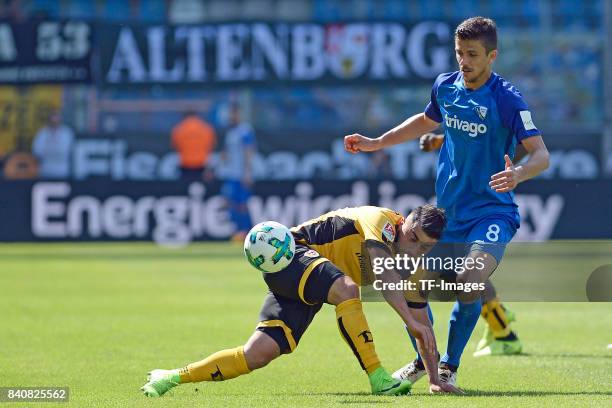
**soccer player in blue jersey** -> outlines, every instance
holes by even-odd
[[[518,89],[493,71],[492,65],[497,56],[497,31],[495,23],[489,18],[475,17],[463,21],[455,30],[455,51],[459,71],[439,75],[433,84],[430,101],[424,112],[414,115],[378,138],[371,139],[359,134],[345,136],[345,148],[351,153],[375,151],[418,138],[442,125],[444,138],[439,154],[436,184],[437,205],[447,210],[448,224],[439,243],[462,243],[466,269],[453,277],[460,283],[485,283],[501,260],[506,244],[511,240],[519,226],[519,215],[513,191],[518,184],[536,176],[548,167],[549,155],[539,131],[535,126],[529,109]],[[459,292],[450,317],[447,350],[440,362],[439,373],[442,380],[455,385],[460,358],[481,313],[481,291]],[[418,358],[395,374],[415,381],[424,375],[422,363]],[[421,301],[409,301],[410,308],[421,321],[429,323],[427,297],[425,293]],[[517,143],[522,144],[528,154],[527,162],[516,166],[511,162]],[[428,271],[434,276],[438,276],[445,271]]]
[[[519,354],[522,350],[522,343],[516,334],[512,329],[511,324],[516,318],[515,313],[505,307],[501,302],[491,281],[487,280],[482,299],[482,306],[481,317],[486,323],[486,327],[483,335],[476,348],[474,355],[476,357],[499,355],[512,355]],[[427,152],[437,150],[443,146],[444,134],[427,133],[419,138],[419,146],[421,150]],[[521,145],[517,145],[517,148],[513,160],[515,164],[521,161],[525,157],[527,152]],[[414,367],[408,367],[414,370]]]
[[[230,109],[230,129],[226,132],[225,146],[221,154],[221,164],[217,175],[222,181],[221,192],[227,201],[230,217],[236,226],[236,231],[232,238],[233,241],[242,243],[247,233],[252,226],[252,222],[247,207],[247,203],[251,195],[253,180],[253,162],[256,152],[256,139],[252,126],[242,119],[239,104],[231,104]]]

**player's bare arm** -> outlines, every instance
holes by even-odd
[[[491,176],[490,187],[498,193],[504,193],[514,190],[518,184],[537,176],[549,166],[549,153],[541,136],[532,136],[521,141],[528,155],[528,159],[526,163],[519,165],[514,165],[508,155],[504,156],[505,164],[505,170]]]
[[[391,129],[378,138],[372,139],[359,134],[352,134],[344,137],[344,141],[345,149],[349,152],[353,153],[375,151],[398,144],[408,141],[416,139],[425,133],[431,132],[438,128],[439,124],[425,115],[425,113],[420,113],[410,117],[399,125]]]
[[[517,144],[514,155],[513,162],[516,164],[522,161],[528,154],[528,153],[524,146],[520,143],[521,144]]]
[[[382,290],[383,295],[388,304],[395,310],[405,323],[408,330],[417,339],[417,345],[430,380],[431,390],[432,393],[463,393],[463,391],[450,384],[442,384],[439,378],[437,366],[438,360],[438,354],[434,332],[426,312],[424,318],[417,319],[410,308],[408,308],[406,300],[402,292],[395,290]],[[389,283],[400,283],[400,276],[394,269],[388,269],[379,275],[383,283],[383,288],[389,287]],[[388,252],[378,247],[369,247],[368,252],[371,259],[391,256]]]
[[[423,362],[428,373],[430,386],[430,393],[446,393],[465,394],[465,392],[459,388],[447,383],[442,383],[439,378],[437,367],[438,361],[438,353],[426,357],[434,357],[432,360],[423,358]],[[410,313],[415,320],[431,328],[431,322],[428,315],[427,308],[410,308]],[[427,368],[431,366],[431,369]]]
[[[419,348],[423,347],[426,354],[436,354],[437,350],[432,329],[414,319],[410,312],[405,299],[401,292],[393,290],[383,290],[382,293],[387,302],[398,314],[406,324],[412,335],[416,337],[419,342]],[[392,283],[400,283],[401,279],[398,273],[392,269],[388,269],[379,275],[383,283],[387,284]],[[368,252],[371,259],[390,257],[390,253],[379,247],[369,247]],[[386,289],[389,285],[383,285]]]
[[[383,290],[382,293],[388,304],[395,310],[405,323],[409,331],[416,339],[424,359],[433,358],[434,363],[433,367],[435,367],[437,360],[437,350],[436,343],[431,324],[427,325],[417,321],[411,314],[404,297],[400,291],[392,290]],[[395,270],[389,269],[379,275],[384,284],[395,283],[400,283],[400,276]],[[369,247],[368,252],[371,259],[390,257],[390,253],[379,247]],[[382,287],[387,288],[389,284]]]

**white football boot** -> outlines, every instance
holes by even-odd
[[[413,384],[421,378],[426,375],[426,371],[424,368],[420,368],[417,364],[417,360],[414,360],[396,371],[392,375],[393,378],[399,380],[409,380]]]
[[[444,366],[442,366],[438,368],[438,372],[440,380],[442,383],[446,383],[451,385],[456,386],[457,375],[457,371],[453,371],[448,368]]]

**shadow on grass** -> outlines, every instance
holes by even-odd
[[[612,395],[612,391],[572,391],[568,392],[558,391],[536,391],[530,390],[518,391],[487,391],[466,389],[462,389],[466,392],[466,396],[473,397],[530,397],[563,396],[582,396],[591,395],[595,396],[597,395],[608,396]]]
[[[593,395],[612,396],[612,391],[570,391],[566,392],[560,391],[544,391],[526,390],[522,391],[518,390],[512,391],[487,391],[461,388],[466,392],[465,397],[516,397],[561,396],[580,396]],[[367,392],[324,392],[320,393],[314,392],[309,395],[344,397],[375,397],[380,398],[381,396],[374,396]],[[397,396],[382,396],[383,399],[351,400],[342,400],[341,403],[387,403],[389,399],[397,398]],[[440,394],[436,395],[425,393],[419,393],[413,395],[424,396],[430,395],[434,397],[440,396]],[[406,396],[411,397],[410,394]],[[456,396],[461,397],[461,395]]]
[[[388,404],[390,401],[390,399],[402,398],[404,396],[375,396],[368,392],[335,392],[331,393],[313,393],[316,395],[328,396],[343,397],[362,397],[364,398],[348,399],[343,399],[336,402],[344,404],[364,404],[368,405],[381,404]],[[376,397],[376,399],[370,398],[372,397]]]
[[[549,354],[546,353],[542,354],[535,354],[532,356],[537,357],[551,357],[574,358],[602,358],[607,359],[612,358],[612,354],[581,354],[569,353],[565,353]]]
[[[612,358],[612,354],[588,354],[566,353],[520,353],[522,354],[509,355],[505,355],[493,356],[496,358],[503,358],[514,359],[523,357],[528,358],[577,358],[575,359],[584,358],[602,358],[607,359]]]
[[[316,392],[311,394],[317,395],[338,396],[343,396],[347,397],[354,396],[366,397],[370,397],[374,396],[369,392],[366,392],[363,391],[359,392],[324,392],[318,393]]]

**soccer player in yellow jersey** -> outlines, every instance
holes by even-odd
[[[297,244],[295,254],[289,266],[279,272],[262,275],[269,288],[260,315],[260,321],[252,335],[243,346],[219,351],[202,360],[174,370],[154,370],[150,372],[148,382],[141,388],[146,396],[161,396],[170,389],[182,383],[229,380],[265,366],[282,354],[289,354],[295,350],[302,336],[324,303],[334,305],[339,331],[369,378],[373,394],[381,395],[399,395],[409,393],[411,386],[410,381],[393,379],[382,366],[375,350],[373,337],[363,312],[360,298],[361,264],[364,260],[391,256],[399,251],[414,257],[424,253],[437,242],[446,224],[444,211],[430,205],[425,205],[417,208],[405,218],[392,210],[370,206],[335,210],[291,229]],[[425,310],[410,310],[403,292],[386,290],[382,292],[385,299],[404,321],[410,332],[415,337],[429,375],[431,392],[463,392],[449,384],[441,384],[437,370],[438,355],[433,331]],[[390,269],[377,276],[386,283],[400,283],[400,277],[395,270]]]

